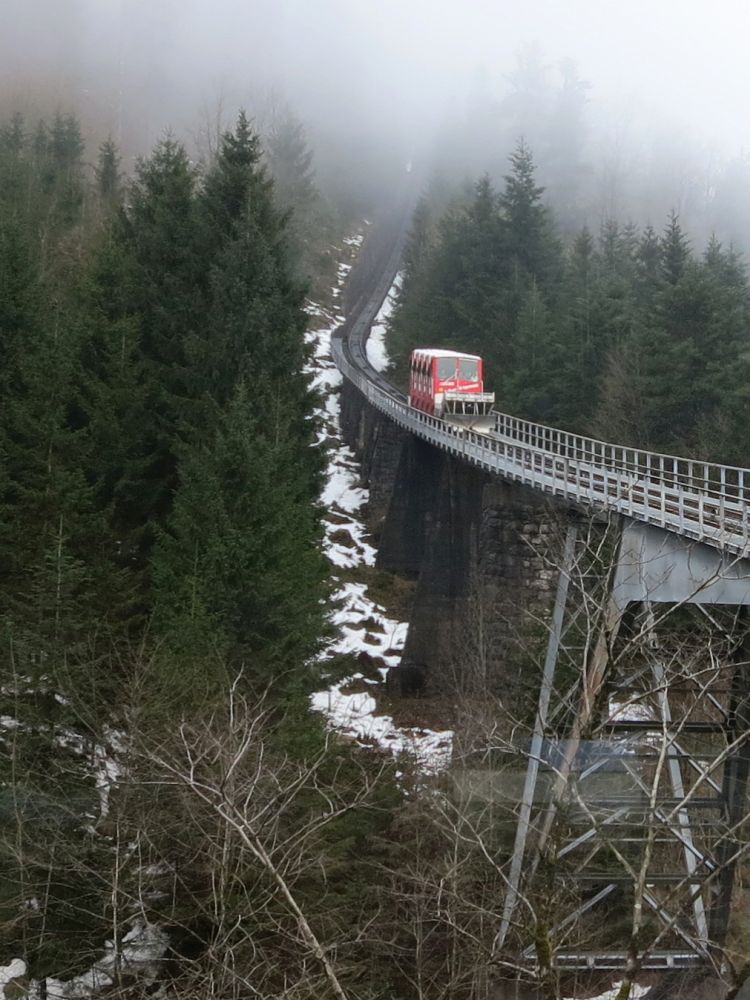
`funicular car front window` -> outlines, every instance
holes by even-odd
[[[462,359],[460,362],[460,375],[463,380],[472,381],[478,381],[478,363],[476,360],[468,359]]]
[[[441,379],[449,379],[454,377],[456,368],[456,362],[455,358],[440,358],[438,361],[438,377]]]

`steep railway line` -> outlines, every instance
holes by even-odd
[[[643,550],[620,553],[617,570],[625,569],[617,599],[610,593],[604,622],[589,657],[581,663],[581,701],[569,738],[568,769],[557,779],[564,785],[573,766],[589,706],[596,702],[609,671],[610,648],[627,602],[750,605],[748,557],[750,553],[750,470],[640,450],[577,435],[493,410],[490,432],[470,430],[411,408],[405,396],[369,364],[366,347],[370,327],[397,274],[408,222],[400,221],[390,246],[375,254],[360,293],[332,342],[333,359],[342,373],[376,408],[409,432],[494,475],[523,484],[587,514],[621,519],[623,549],[626,535],[645,541]],[[684,864],[684,871],[651,872],[643,900],[671,940],[671,947],[653,948],[640,958],[640,969],[673,970],[713,963],[709,942],[721,943],[726,936],[736,861],[742,850],[736,836],[737,818],[744,815],[748,769],[746,719],[748,646],[745,638],[731,655],[731,699],[723,706],[709,689],[701,695],[703,715],[687,720],[668,701],[680,693],[681,673],[666,681],[661,662],[653,665],[658,701],[649,719],[609,720],[610,734],[626,731],[639,737],[639,759],[653,760],[650,739],[666,740],[668,766],[663,784],[654,790],[658,807],[648,814]],[[546,692],[552,692],[566,609],[567,579],[571,576],[577,526],[571,520],[550,631],[534,735],[539,747],[548,732]],[[529,855],[526,844],[536,792],[538,753],[530,753],[497,950],[504,948]],[[626,952],[560,948],[553,959],[558,969],[624,969],[629,961]],[[560,931],[612,894],[630,875],[613,878],[606,872],[585,868],[579,868],[581,884],[602,885],[558,926]],[[716,736],[715,761],[728,754],[719,779],[714,780],[702,757],[682,746],[685,733]],[[688,894],[683,903],[662,904],[653,887],[676,885]],[[594,826],[560,850],[560,857],[597,838]],[[600,799],[597,806],[623,811],[642,806],[642,802]],[[528,945],[522,960],[535,964],[535,945]],[[710,835],[714,838],[698,851],[695,838]],[[636,583],[631,586],[632,556],[638,569]],[[710,721],[715,707],[721,710],[721,722]]]
[[[482,433],[465,429],[411,408],[403,394],[369,364],[365,347],[370,327],[396,276],[409,223],[401,219],[389,248],[382,251],[370,265],[371,276],[332,342],[333,357],[342,374],[361,390],[370,403],[406,429],[466,461],[509,480],[522,483],[590,512],[618,514],[708,545],[732,557],[750,556],[750,470],[640,450],[578,435],[493,410],[494,430]]]

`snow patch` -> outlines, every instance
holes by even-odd
[[[641,697],[636,696],[626,700],[611,697],[609,703],[610,722],[628,722],[653,721],[655,717],[653,711],[649,705],[645,703]]]
[[[401,287],[402,277],[400,272],[396,277],[392,286],[373,324],[370,336],[367,341],[366,346],[367,357],[370,364],[379,372],[385,372],[391,366],[391,361],[388,355],[385,342],[388,321],[395,305],[397,295]]]
[[[384,684],[388,669],[399,665],[409,625],[388,618],[384,609],[368,596],[366,583],[346,582],[335,591],[330,619],[337,633],[322,656],[323,661],[342,654],[360,658],[369,675],[356,674],[311,697],[311,709],[323,713],[330,728],[365,745],[375,745],[396,754],[408,753],[424,773],[435,773],[447,767],[451,757],[453,732],[399,727],[390,716],[379,712],[376,693]],[[344,319],[337,304],[332,310],[311,302],[306,308],[312,322],[305,339],[312,352],[307,371],[323,399],[317,413],[320,428],[315,446],[326,449],[325,484],[321,494],[324,552],[335,569],[355,570],[359,566],[374,566],[376,554],[362,516],[369,495],[361,480],[361,471],[353,451],[341,441],[339,388],[343,380],[331,356],[331,336]],[[369,361],[381,372],[390,364],[385,347],[385,328],[401,281],[398,275],[377,317],[367,347]],[[336,301],[365,235],[358,233],[343,240],[351,260],[339,263],[337,284],[330,292]],[[355,682],[357,687],[369,686],[370,691],[348,691]]]
[[[610,989],[595,997],[590,998],[590,1000],[616,1000],[620,988],[622,984],[619,982],[613,985]],[[630,1000],[640,1000],[650,991],[651,987],[634,984],[631,989]],[[575,998],[570,998],[570,1000],[575,1000]]]
[[[104,955],[86,972],[67,981],[49,977],[44,982],[47,997],[51,1000],[80,1000],[91,997],[115,984],[118,975],[135,978],[147,983],[154,983],[159,971],[159,963],[166,953],[169,945],[168,935],[160,928],[141,919],[137,919],[123,938],[118,949],[112,941],[106,942]],[[26,963],[20,959],[15,959],[8,965],[0,968],[0,1000],[6,1000],[5,986],[14,979],[25,976],[27,969]],[[36,1000],[42,996],[41,983],[34,979],[23,992],[29,1000]]]
[[[390,716],[377,714],[377,701],[367,693],[346,694],[342,690],[348,682],[331,687],[328,691],[313,694],[311,701],[313,709],[325,714],[331,728],[355,738],[360,742],[374,744],[395,754],[406,753],[413,757],[419,769],[425,773],[438,773],[450,765],[453,731],[435,732],[427,729],[398,727]]]
[[[27,971],[27,964],[21,959],[15,959],[5,966],[0,966],[0,998],[6,998],[5,988],[12,980],[25,976]]]
[[[103,743],[91,746],[80,734],[70,728],[59,728],[55,734],[55,742],[61,747],[81,756],[88,754],[91,756],[92,772],[100,801],[100,819],[105,819],[109,812],[109,800],[110,792],[122,775],[123,768],[116,757],[125,753],[125,738],[124,733],[105,727]]]

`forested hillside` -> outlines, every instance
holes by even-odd
[[[311,663],[325,633],[324,562],[319,550],[320,462],[305,362],[302,266],[314,253],[290,229],[256,135],[244,114],[222,138],[214,159],[200,170],[175,138],[165,138],[127,179],[112,141],[102,144],[95,171],[87,170],[79,121],[60,114],[36,125],[17,115],[0,128],[0,507],[0,717],[0,931],[4,954],[24,956],[30,976],[66,980],[89,969],[109,937],[119,944],[134,918],[170,926],[169,942],[197,958],[215,937],[219,958],[194,972],[194,977],[255,973],[274,979],[276,963],[317,962],[311,983],[326,972],[313,930],[282,960],[302,924],[290,885],[304,875],[306,897],[321,898],[321,876],[346,898],[350,844],[364,831],[356,817],[344,831],[340,819],[370,788],[352,763],[329,754],[322,725],[307,715],[307,694],[316,679]],[[297,199],[314,197],[301,133],[292,129],[292,157],[276,146],[270,158],[289,189],[299,166]],[[226,955],[247,948],[256,930],[266,948],[258,971],[252,958],[233,974]],[[261,846],[265,834],[298,845],[279,873]],[[237,816],[222,815],[231,774],[235,792],[254,815],[239,834]],[[306,851],[325,842],[337,856],[326,873],[308,868]],[[309,817],[331,808],[330,818],[311,824]],[[330,823],[339,823],[335,837],[320,832]],[[288,899],[268,909],[277,891]],[[255,929],[237,925],[239,912]],[[322,910],[336,920],[330,900]]]
[[[178,996],[391,998],[489,995],[498,968],[494,945],[515,819],[514,807],[467,803],[453,788],[477,763],[463,732],[449,771],[426,776],[407,759],[379,753],[372,735],[339,742],[309,710],[310,694],[369,697],[381,685],[376,659],[337,652],[323,684],[319,656],[331,624],[318,504],[327,448],[342,448],[335,420],[321,433],[311,384],[306,285],[349,271],[330,254],[333,224],[317,191],[301,124],[285,113],[265,144],[242,113],[205,164],[196,164],[176,137],[164,138],[127,178],[115,143],[106,140],[90,169],[78,120],[60,114],[37,125],[15,115],[0,131],[0,336],[3,409],[0,413],[0,903],[1,973],[25,963],[3,994],[60,999],[167,986]],[[747,463],[748,283],[741,255],[715,241],[696,252],[673,213],[659,232],[614,222],[564,240],[537,181],[531,151],[521,142],[500,191],[486,177],[457,197],[435,183],[417,207],[390,334],[400,371],[415,344],[440,344],[484,353],[501,409],[623,442]],[[490,747],[509,718],[507,705],[490,700],[484,683],[481,712],[466,691],[414,710],[418,718],[443,711]],[[343,559],[332,577],[339,594],[398,593],[395,582],[367,565],[363,584]],[[363,613],[338,609],[348,628],[398,657],[371,601]],[[326,529],[331,543],[351,520],[332,508]],[[325,389],[335,385],[332,360],[315,349]],[[311,309],[336,324],[341,282],[326,309]],[[339,241],[353,259],[367,226]],[[530,677],[537,667],[531,644],[520,653]],[[380,689],[394,715],[406,708]]]
[[[750,386],[750,287],[741,253],[712,239],[705,248],[694,249],[673,212],[658,231],[650,225],[641,230],[626,220],[608,219],[595,234],[585,227],[565,242],[536,180],[532,152],[522,141],[513,154],[502,189],[497,191],[486,176],[472,190],[449,200],[442,185],[432,186],[417,208],[406,256],[403,282],[391,329],[392,343],[402,370],[411,348],[434,344],[483,354],[487,360],[487,376],[502,411],[622,443],[746,465],[748,453],[747,409]]]
[[[0,1000],[645,1000],[738,1000],[750,979],[749,633],[742,581],[750,517],[750,121],[746,106],[749,9],[635,0],[626,4],[285,0],[0,0]],[[549,433],[480,441],[454,423],[431,430],[386,388],[406,388],[411,351],[439,346],[482,355],[497,410],[614,443],[573,449]],[[636,448],[695,457],[696,462],[640,461]]]
[[[5,996],[71,998],[169,989],[175,996],[366,997],[469,995],[485,974],[500,886],[484,842],[467,842],[446,799],[417,795],[402,759],[398,782],[392,755],[333,738],[310,708],[309,693],[321,687],[318,653],[330,627],[318,503],[323,463],[308,376],[302,274],[331,269],[326,226],[317,240],[304,207],[319,211],[301,131],[290,123],[288,175],[278,166],[284,142],[266,151],[243,114],[205,167],[196,166],[176,138],[163,139],[130,178],[123,176],[117,147],[105,141],[90,172],[77,119],[61,114],[37,125],[16,117],[3,124],[0,142],[0,335],[3,409],[0,413],[0,943],[0,990]],[[276,188],[265,161],[282,177]],[[361,632],[378,628],[371,616]]]
[[[312,403],[303,374],[304,287],[289,271],[283,214],[274,204],[271,181],[260,165],[259,141],[242,115],[204,176],[200,176],[177,140],[165,138],[138,167],[132,183],[122,186],[113,145],[102,146],[93,190],[85,181],[79,127],[73,117],[59,116],[28,134],[17,117],[2,132],[2,292],[0,326],[3,347],[2,482],[3,523],[13,525],[2,544],[4,620],[18,673],[37,677],[64,661],[69,671],[125,645],[140,642],[147,622],[165,670],[173,652],[188,650],[199,659],[211,653],[232,663],[263,657],[265,666],[299,663],[313,650],[320,631],[317,584],[322,574],[314,543],[317,473],[308,419]],[[278,615],[298,621],[291,648],[278,627]],[[292,587],[281,567],[293,565],[306,586]]]

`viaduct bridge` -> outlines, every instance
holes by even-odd
[[[738,865],[743,855],[750,745],[750,648],[745,621],[750,598],[750,471],[606,443],[494,411],[490,432],[465,430],[410,408],[404,395],[368,363],[365,341],[399,267],[404,232],[372,268],[376,274],[333,339],[334,361],[344,376],[342,411],[344,433],[363,458],[375,515],[381,517],[380,562],[384,568],[417,578],[417,597],[404,659],[427,664],[428,683],[440,687],[439,665],[455,667],[468,646],[455,612],[502,620],[501,634],[522,627],[512,620],[525,613],[546,625],[537,658],[535,720],[530,717],[513,807],[513,829],[503,875],[506,888],[495,943],[498,958],[551,971],[569,969],[676,969],[722,962]],[[566,889],[567,908],[545,922],[535,915],[535,882],[550,874]],[[489,657],[501,663],[499,685],[509,692],[517,680],[501,635]],[[631,908],[632,921],[618,938],[601,933],[618,904]],[[663,638],[667,614],[677,620],[678,647]],[[481,683],[492,684],[482,651],[475,651]]]

